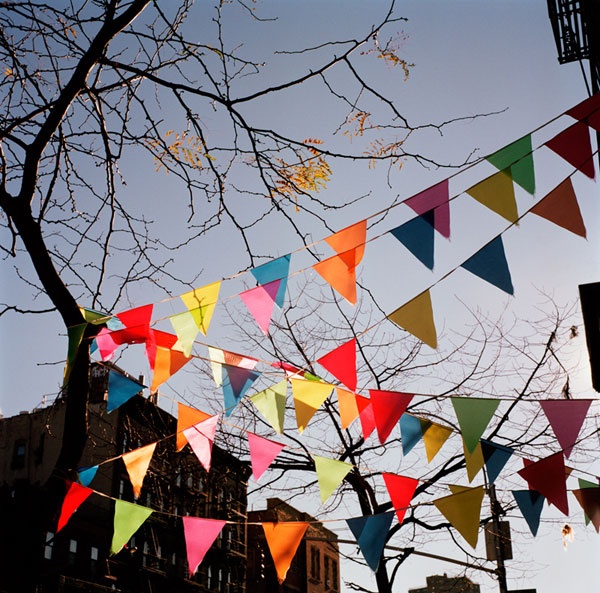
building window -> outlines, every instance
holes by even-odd
[[[95,575],[97,571],[98,563],[98,553],[99,551],[97,547],[92,546],[90,549],[90,568],[92,575]]]
[[[330,559],[326,554],[324,557],[324,576],[325,586],[328,590],[331,586],[330,577]]]
[[[22,469],[25,467],[26,453],[26,440],[17,440],[14,444],[12,461],[11,465],[12,469]]]
[[[47,532],[46,534],[44,552],[44,559],[48,560],[52,559],[54,539],[54,532]]]
[[[320,551],[317,547],[313,546],[311,548],[311,578],[316,581],[320,581],[321,577],[320,555]]]
[[[69,539],[69,546],[68,563],[71,565],[75,564],[77,551],[77,540],[73,539]]]
[[[332,582],[331,587],[334,591],[338,591],[338,564],[336,560],[335,559],[331,559],[331,578]]]

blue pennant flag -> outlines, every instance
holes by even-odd
[[[254,268],[250,270],[252,274],[260,285],[264,285],[277,280],[281,280],[275,299],[277,306],[282,308],[284,303],[288,279],[291,254],[288,254]]]
[[[110,412],[116,409],[142,390],[145,387],[139,383],[128,378],[121,374],[111,370],[109,373],[108,392],[107,411]]]
[[[402,444],[403,455],[407,455],[421,439],[423,435],[422,423],[420,419],[409,414],[403,414],[400,419],[401,440]]]
[[[505,253],[501,236],[498,236],[462,264],[463,268],[485,280],[511,295],[514,294],[514,289],[512,284],[510,271],[506,259]]]
[[[260,376],[259,372],[237,366],[222,364],[222,386],[224,397],[225,416],[230,416],[236,406],[254,382]]]
[[[512,491],[513,496],[531,531],[533,536],[536,536],[539,527],[541,514],[544,505],[545,497],[537,491],[531,490],[522,490],[518,491]]]
[[[84,486],[88,487],[94,478],[97,472],[99,465],[94,466],[85,468],[78,469],[78,476],[80,484]]]
[[[432,270],[434,266],[434,211],[431,210],[391,230],[390,233],[406,247],[427,267]]]
[[[502,445],[497,444],[487,440],[481,439],[480,441],[489,483],[489,485],[493,484],[496,479],[513,453],[513,449]]]
[[[356,540],[367,563],[374,572],[376,572],[384,549],[386,540],[395,511],[389,511],[391,512],[348,519],[346,521]]]

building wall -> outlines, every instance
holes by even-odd
[[[449,577],[445,575],[438,575],[428,576],[426,580],[427,586],[423,588],[411,589],[408,593],[480,593],[480,589],[479,585],[473,583],[468,578],[463,576],[459,577]]]

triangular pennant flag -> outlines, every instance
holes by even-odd
[[[173,348],[181,351],[184,355],[189,357],[191,353],[193,345],[199,331],[195,320],[192,314],[188,311],[174,315],[169,318],[174,329],[178,339]]]
[[[239,294],[240,297],[259,326],[262,332],[266,335],[269,333],[269,327],[276,299],[281,281],[276,279],[275,281],[247,290]]]
[[[500,473],[513,453],[513,449],[487,440],[480,440],[487,474],[488,483],[492,485]]]
[[[582,488],[584,489],[573,490],[573,493],[583,510],[586,516],[592,523],[597,533],[600,531],[600,490],[597,486],[591,488]]]
[[[468,450],[465,443],[463,441],[463,448],[468,479],[470,484],[483,467],[485,462],[481,446],[479,441],[472,452]]]
[[[348,519],[346,521],[355,538],[362,553],[367,563],[373,572],[377,571],[383,552],[391,523],[394,516],[394,512],[388,512],[374,515],[370,515]]]
[[[178,340],[177,335],[157,330],[150,329],[146,343],[146,353],[151,370],[155,372],[157,354],[159,348],[169,351],[177,344]],[[164,352],[159,365],[164,368],[158,372],[168,372],[170,368],[170,358],[165,356]],[[180,348],[179,353],[182,358],[184,358]]]
[[[235,408],[255,381],[259,378],[260,373],[256,371],[240,367],[223,364],[222,367],[222,388],[224,396],[224,404],[226,416],[230,416]]]
[[[68,381],[72,366],[82,341],[88,323],[83,323],[77,325],[68,327],[68,347],[67,360],[64,373],[64,380],[65,384]]]
[[[133,489],[134,496],[137,500],[140,494],[143,482],[145,476],[156,446],[156,442],[122,455],[122,459],[128,472]]]
[[[433,214],[433,225],[436,231],[446,238],[450,238],[450,219],[449,196],[449,183],[447,178],[441,182],[407,199],[404,203],[410,207],[418,214],[422,216],[429,212]],[[428,222],[432,219],[425,215],[424,219]]]
[[[510,271],[507,263],[501,235],[493,240],[464,262],[461,267],[467,270],[511,295],[514,294]]]
[[[291,254],[288,254],[249,270],[260,285],[264,285],[272,282],[276,280],[281,280],[275,298],[275,304],[282,309],[284,303],[290,264]]]
[[[266,389],[251,396],[250,400],[278,434],[283,434],[286,397],[287,391],[287,382],[285,379]]]
[[[423,437],[428,463],[432,461],[443,445],[453,432],[452,429],[436,423],[432,422],[430,424],[423,433]]]
[[[176,443],[176,450],[179,451],[187,444],[187,440],[183,432],[184,430],[193,426],[211,417],[211,414],[202,411],[178,402],[177,430]]]
[[[315,455],[312,455],[315,465],[322,503],[324,504],[337,488],[354,466],[350,463]]]
[[[543,509],[545,499],[543,495],[533,490],[521,490],[517,491],[511,491],[519,508],[530,529],[531,533],[535,538],[539,527],[541,514]]]
[[[515,223],[519,218],[514,190],[513,181],[509,171],[503,170],[485,179],[465,191],[479,202],[506,219],[511,223]]]
[[[510,168],[512,179],[526,191],[531,194],[535,194],[535,180],[533,154],[531,138],[531,135],[527,135],[485,158],[499,170],[504,170]]]
[[[565,112],[566,114],[578,120],[585,120],[591,116],[597,115],[600,111],[600,93],[597,93],[585,99],[577,105]]]
[[[569,400],[550,400],[540,401],[540,404],[566,457],[570,456],[573,447],[576,443],[578,436],[590,406],[592,400],[578,399],[573,399]]]
[[[579,487],[580,489],[593,488],[599,488],[600,486],[598,483],[591,482],[587,480],[579,478],[578,481]],[[586,526],[590,523],[590,519],[586,513],[584,511],[584,518]]]
[[[198,568],[210,548],[221,532],[227,521],[223,520],[200,518],[196,517],[182,516],[187,555],[188,571],[191,578]]]
[[[356,266],[362,260],[364,253],[366,241],[367,220],[365,219],[343,229],[325,239],[325,240],[339,255],[352,249],[355,253],[354,260]]]
[[[574,167],[592,179],[595,177],[595,171],[589,129],[585,122],[579,122],[566,129],[544,144],[552,150]]]
[[[563,453],[560,452],[530,464],[526,467],[518,471],[522,478],[528,482],[530,488],[540,493],[547,499],[549,503],[557,507],[563,514],[568,515],[569,513],[566,483],[566,469],[564,463]]]
[[[93,480],[96,474],[99,467],[98,465],[85,468],[80,468],[78,471],[78,479],[80,484],[87,487]]]
[[[59,532],[66,524],[72,515],[87,498],[92,494],[93,490],[86,487],[75,482],[71,482],[68,487],[65,497],[63,501],[59,518],[57,523],[56,532]]]
[[[109,315],[105,313],[101,312],[89,308],[79,307],[80,311],[86,322],[95,325],[101,325],[106,324],[113,318]],[[119,321],[119,327],[123,327],[122,326]]]
[[[482,485],[474,488],[464,489],[456,493],[433,501],[434,504],[450,523],[474,549],[476,547],[478,538],[481,507],[484,495],[484,489]]]
[[[431,423],[406,413],[401,416],[399,424],[401,435],[403,455],[407,455],[421,439],[425,431]]]
[[[221,365],[226,364],[231,366],[235,366],[252,370],[257,366],[258,359],[219,349],[209,346],[208,350],[214,382],[218,386],[222,386],[223,375]]]
[[[263,522],[262,524],[268,546],[271,554],[280,585],[285,580],[287,573],[298,547],[309,525],[307,522],[283,522],[275,523]]]
[[[355,393],[337,387],[338,405],[339,409],[341,426],[342,430],[347,429],[350,425],[359,415],[359,410],[357,406],[356,397]]]
[[[463,440],[468,450],[472,453],[478,443],[480,438],[491,420],[499,404],[499,400],[484,398],[450,397],[461,429]]]
[[[100,354],[101,359],[104,361],[110,360],[120,344],[115,339],[115,332],[111,331],[106,328],[102,328],[95,338],[95,343]]]
[[[356,273],[357,257],[356,250],[353,250],[331,257],[313,265],[313,269],[337,291],[342,296],[351,304],[356,304]]]
[[[112,541],[109,554],[113,555],[119,552],[131,537],[141,526],[153,512],[152,510],[143,506],[117,499],[115,500],[114,521],[114,529]]]
[[[215,415],[184,430],[183,433],[190,445],[194,453],[205,470],[209,473],[212,459],[212,448],[216,432],[219,416]]]
[[[374,418],[377,429],[380,442],[383,445],[407,408],[414,396],[413,394],[390,391],[373,390],[369,390],[370,398],[373,409]]]
[[[252,476],[254,480],[259,480],[262,475],[286,445],[281,444],[247,431],[247,436],[251,461],[252,471]]]
[[[127,330],[127,343],[142,343],[146,341],[149,335],[151,318],[153,310],[153,305],[151,304],[122,312],[117,314],[118,319],[121,321]]]
[[[320,364],[352,391],[356,390],[357,383],[356,360],[356,338],[353,338],[320,358],[316,361]]]
[[[152,383],[150,388],[151,392],[155,392],[161,385],[191,360],[191,356],[187,356],[181,351],[161,347],[157,346],[156,351],[156,355]]]
[[[137,382],[110,369],[109,374],[108,388],[107,407],[107,413],[115,410],[137,394],[141,392],[144,386]]]
[[[400,525],[403,521],[405,515],[419,482],[417,479],[390,473],[383,473],[382,475]]]
[[[310,420],[318,409],[332,392],[334,387],[330,384],[302,379],[292,378],[291,381],[298,431],[302,433]]]
[[[370,399],[356,394],[355,399],[359,413],[360,422],[364,440],[366,441],[375,429],[376,426],[373,407]]]
[[[570,231],[579,236],[586,237],[586,229],[572,184],[570,176],[547,195],[535,206],[530,211],[535,214],[546,219],[563,228]]]
[[[219,281],[191,291],[182,295],[180,297],[192,315],[199,330],[206,336],[218,300],[221,282]]]
[[[428,345],[432,348],[437,348],[437,334],[434,321],[431,299],[429,290],[425,291],[388,315],[387,318],[394,323],[407,331]]]
[[[434,265],[434,215],[432,210],[417,217],[416,217],[393,229],[389,232],[429,269],[433,271]]]

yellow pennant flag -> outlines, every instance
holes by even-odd
[[[452,429],[436,423],[432,423],[425,431],[423,437],[428,463],[432,461],[443,445],[452,433]]]
[[[473,481],[476,476],[483,467],[485,463],[481,443],[478,443],[472,453],[470,453],[466,445],[463,440],[463,447],[467,472],[469,483]]]
[[[476,547],[478,538],[481,507],[484,494],[484,489],[482,485],[474,488],[461,488],[458,492],[442,498],[433,501],[435,505],[448,521],[474,549]]]
[[[387,316],[387,318],[397,325],[401,327],[428,345],[432,348],[437,349],[437,334],[434,321],[431,299],[429,289],[422,293]]]
[[[334,385],[316,381],[310,381],[305,379],[291,378],[291,382],[295,408],[298,431],[302,433],[310,420],[318,409],[332,392]]]
[[[518,214],[512,177],[508,170],[503,170],[485,179],[465,191],[482,204],[492,210],[512,223],[518,221]]]
[[[322,503],[324,504],[337,488],[346,476],[352,470],[353,464],[319,456],[313,455],[318,481]]]
[[[181,298],[184,303],[193,317],[199,330],[206,336],[218,299],[221,283],[219,281],[191,291],[182,295]]]
[[[179,350],[189,357],[198,332],[198,328],[194,316],[188,311],[174,315],[169,318],[176,334],[178,339],[174,345],[172,349]]]
[[[349,427],[352,422],[359,416],[359,411],[356,400],[356,395],[352,392],[339,387],[337,387],[338,403],[340,416],[341,426],[343,430]]]
[[[213,416],[195,408],[179,403],[178,404],[177,430],[176,439],[176,450],[179,451],[188,443],[183,431]]]
[[[135,499],[139,497],[141,490],[143,481],[156,446],[156,442],[122,455],[122,459],[128,472],[133,489]]]
[[[287,573],[298,547],[309,525],[307,522],[283,522],[273,523],[263,522],[262,526],[264,531],[266,540],[275,566],[278,579],[280,585],[285,580]]]

